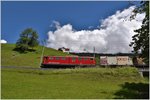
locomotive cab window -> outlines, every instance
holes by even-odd
[[[49,57],[44,57],[47,59]]]

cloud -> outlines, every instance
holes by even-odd
[[[89,26],[88,29],[90,29],[95,28],[93,26]]]
[[[7,43],[7,41],[2,39],[0,42],[2,44],[3,42],[3,44]]]
[[[101,20],[101,24],[98,29],[88,30],[82,30],[78,31],[74,30],[71,24],[68,24],[61,27],[59,22],[56,21],[55,23],[58,28],[53,32],[54,31],[49,31],[48,34],[47,47],[49,47],[57,49],[61,47],[66,47],[71,49],[72,51],[77,52],[81,52],[85,51],[85,50],[89,52],[93,52],[93,48],[95,47],[95,51],[99,53],[116,53],[120,52],[124,53],[131,52],[132,47],[129,47],[129,43],[131,42],[132,38],[132,37],[135,33],[134,30],[140,28],[142,24],[143,18],[144,20],[145,15],[144,13],[135,15],[137,16],[134,18],[136,19],[130,20],[131,13],[132,14],[135,7],[133,6],[130,7],[122,11],[118,11],[113,15],[108,17],[108,18]]]
[[[55,20],[54,20],[50,26],[51,27],[55,27],[57,29],[61,28],[61,26],[59,22]]]

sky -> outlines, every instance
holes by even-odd
[[[131,39],[131,35],[134,35],[133,32],[129,32],[131,34],[125,35],[117,32],[124,29],[125,34],[128,33],[127,31],[131,31],[125,25],[133,24],[135,26],[131,29],[138,28],[141,24],[142,20],[140,16],[140,21],[133,20],[131,24],[128,20],[124,25],[120,21],[119,16],[124,19],[131,13],[134,8],[128,1],[86,1],[83,2],[79,1],[55,1],[57,2],[51,1],[21,1],[23,2],[15,1],[2,1],[1,4],[1,40],[6,41],[6,43],[15,43],[19,38],[20,33],[27,28],[32,28],[38,32],[39,36],[39,41],[45,40],[47,41],[46,46],[51,47],[57,49],[60,47],[65,47],[69,48],[73,51],[79,51],[84,52],[82,51],[92,52],[94,46],[96,48],[96,52],[127,52],[127,50],[123,50],[126,48],[119,47],[119,50],[116,51],[117,47],[117,42],[125,43],[127,48],[127,44]],[[113,31],[111,28],[116,28],[112,27],[116,22],[116,26],[120,26],[121,23],[123,29],[119,28],[118,31]],[[121,36],[126,36],[130,38],[130,39],[122,41],[120,40],[123,38],[117,39]],[[109,50],[112,42],[114,45],[114,50]],[[121,13],[127,8],[127,16]],[[115,37],[111,39],[110,38],[110,42],[108,37]],[[109,27],[112,31],[108,31]],[[108,32],[113,33],[109,35]],[[99,48],[106,48],[104,49],[97,49]],[[117,33],[121,35],[117,35]],[[94,41],[99,40],[101,41]],[[136,19],[139,20],[139,18]],[[140,15],[143,16],[145,15]]]

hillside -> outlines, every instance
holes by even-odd
[[[130,67],[104,68],[97,67],[93,68],[86,68],[64,69],[42,69],[38,68],[40,65],[40,60],[42,48],[42,46],[37,47],[35,52],[21,53],[14,51],[15,44],[2,44],[1,47],[1,62],[2,66],[18,66],[18,67],[19,68],[10,68],[4,67],[1,69],[2,77],[2,86],[1,84],[2,90],[2,99],[117,99],[136,99],[138,98],[145,99],[149,98],[149,93],[148,89],[149,87],[149,83],[148,85],[149,80],[142,77],[141,77],[136,68]],[[44,56],[45,55],[69,56],[69,54],[63,53],[63,52],[48,48],[45,48]],[[24,68],[20,67],[20,69],[19,66],[27,67],[36,67],[34,68]]]
[[[40,61],[43,47],[41,46],[39,46],[35,48],[37,50],[33,52],[21,53],[18,52],[13,50],[15,48],[15,44],[1,44],[1,66],[16,66],[31,67],[39,67],[40,65]],[[45,48],[44,53],[44,55],[57,56],[68,56],[69,54],[61,52],[62,51],[58,51],[54,49],[49,48]]]

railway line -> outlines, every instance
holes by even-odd
[[[1,66],[2,70],[3,68],[7,68],[18,69],[23,69],[36,70],[50,70],[55,68],[39,68],[27,67],[22,67],[10,66]]]

